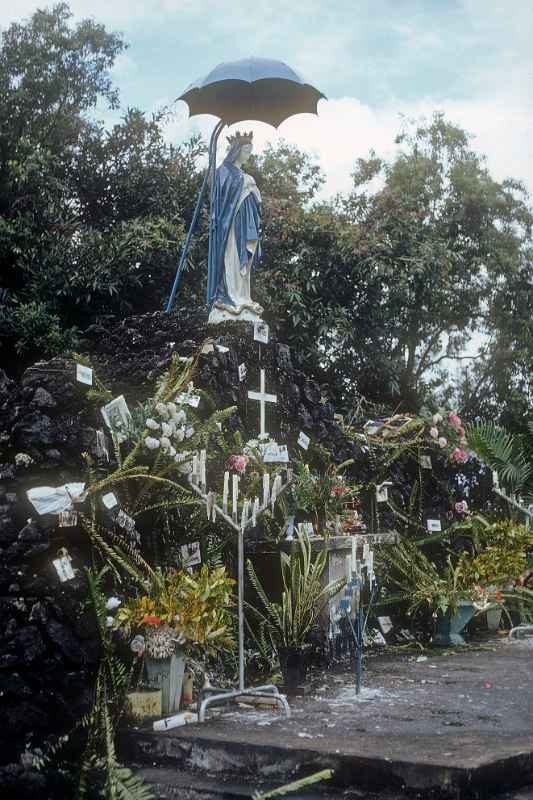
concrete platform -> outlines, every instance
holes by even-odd
[[[364,692],[359,698],[355,697],[351,673],[343,671],[315,674],[313,694],[291,701],[293,717],[287,721],[273,712],[242,708],[216,710],[209,722],[156,735],[150,728],[122,732],[120,741],[123,757],[130,763],[142,763],[188,771],[201,776],[227,778],[256,790],[264,780],[273,786],[328,767],[335,770],[334,785],[327,786],[329,796],[351,796],[349,790],[371,792],[461,798],[491,796],[533,783],[533,647],[494,641],[466,652],[426,652],[421,658],[417,653],[382,655],[368,658]]]

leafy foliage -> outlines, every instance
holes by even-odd
[[[300,649],[309,641],[310,635],[325,605],[341,590],[345,583],[345,579],[339,579],[322,586],[321,577],[325,568],[327,556],[326,550],[322,549],[313,557],[311,544],[308,537],[298,533],[298,542],[289,555],[280,550],[280,563],[283,588],[280,604],[269,599],[250,561],[247,562],[247,569],[250,580],[257,594],[261,608],[249,607],[253,615],[259,623],[260,635],[267,637],[272,648],[277,652],[284,649]]]
[[[499,478],[510,493],[516,493],[523,495],[526,499],[531,497],[533,492],[533,464],[531,447],[526,436],[519,434],[513,434],[490,421],[470,425],[467,430],[467,434],[469,446],[487,466],[498,472]]]

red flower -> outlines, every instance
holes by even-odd
[[[157,616],[153,615],[145,615],[143,619],[143,622],[150,625],[154,625],[156,626],[161,624],[161,618]]]
[[[501,591],[497,590],[494,594],[495,599],[499,601],[502,597],[502,595]]]
[[[344,495],[347,491],[347,487],[341,485],[337,485],[332,487],[330,494],[332,497],[336,497]]]

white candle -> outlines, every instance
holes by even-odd
[[[373,572],[373,563],[374,555],[373,551],[370,551],[368,555],[367,566],[369,578],[370,583],[372,583],[374,570]]]
[[[200,483],[204,490],[206,489],[206,449],[200,451],[200,463],[199,467],[200,479]]]
[[[263,504],[265,507],[268,506],[270,495],[270,477],[269,473],[265,472],[263,476]]]
[[[227,470],[224,474],[223,498],[223,510],[226,515],[228,511],[229,482],[229,473]]]
[[[356,538],[355,536],[351,536],[351,548],[352,572],[356,572]]]
[[[351,554],[350,554],[345,557],[345,571],[348,582],[349,581],[351,580],[352,562],[352,558]]]
[[[241,530],[244,531],[246,526],[247,508],[248,504],[248,500],[245,500],[243,504],[241,515],[241,520],[240,524],[241,526]]]
[[[277,475],[274,479],[272,488],[271,501],[271,507],[273,513],[274,508],[281,485],[281,476]]]
[[[252,510],[252,524],[254,528],[257,524],[257,515],[259,508],[259,498],[255,497]]]
[[[195,455],[193,455],[192,466],[192,473],[193,483],[197,483],[198,476],[199,472],[199,464],[198,457],[195,453]]]
[[[232,514],[234,521],[237,521],[238,507],[238,491],[239,477],[236,475],[232,475]]]
[[[363,546],[363,562],[367,562],[369,554],[370,550],[370,546],[368,543],[364,543]]]

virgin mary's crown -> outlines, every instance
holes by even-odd
[[[230,146],[236,142],[242,145],[247,144],[251,144],[253,141],[253,131],[248,132],[241,132],[237,130],[235,133],[227,137],[227,141]]]

